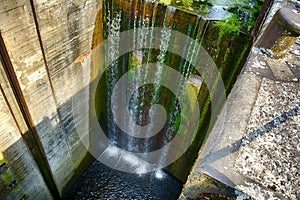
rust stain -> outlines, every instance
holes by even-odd
[[[74,63],[79,63],[80,61],[81,64],[84,63],[84,62],[88,56],[89,56],[92,51],[93,50],[90,50],[81,55],[76,59],[75,59]]]

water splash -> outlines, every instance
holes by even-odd
[[[165,175],[162,170],[158,170],[156,171],[155,172],[155,177],[158,179],[164,179]]]

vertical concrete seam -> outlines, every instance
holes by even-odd
[[[66,134],[67,132],[65,127],[62,122],[62,116],[59,110],[58,104],[54,89],[52,81],[48,64],[44,48],[42,40],[39,26],[36,12],[35,7],[33,0],[30,0],[31,7],[33,15],[35,25],[38,38],[42,54],[45,67],[48,80],[50,85],[51,91],[54,101],[56,107],[56,111],[58,116],[59,123],[61,126],[64,132],[64,134],[63,135],[67,144],[68,152],[70,158],[72,163],[73,169],[74,171],[74,164],[72,158],[71,152],[71,148],[69,140]]]
[[[3,88],[0,82],[0,90],[3,95],[4,100],[9,110],[9,111],[11,114],[16,125],[18,130],[20,133],[21,135],[22,133],[21,129],[14,114],[10,104],[6,96],[6,93],[5,93]]]
[[[0,90],[3,96],[5,102],[12,117],[13,117],[14,121],[15,122],[19,132],[22,134],[21,128],[20,127],[14,114],[8,100],[4,91],[0,82]]]
[[[25,122],[29,130],[33,136],[35,142],[36,142],[38,150],[41,155],[43,159],[43,163],[46,165],[46,169],[39,165],[37,158],[33,156],[35,161],[37,164],[44,180],[53,197],[59,199],[60,197],[50,166],[48,161],[43,147],[40,141],[40,139],[36,129],[35,128],[32,117],[27,106],[25,99],[17,78],[7,50],[0,31],[0,61],[2,62],[5,73],[8,79],[11,86],[21,112]],[[30,149],[31,155],[36,155],[31,150]],[[49,183],[47,177],[51,178]],[[23,134],[21,138],[24,138]],[[25,143],[27,146],[29,145]]]
[[[37,19],[36,10],[35,12],[34,4],[33,0],[30,0],[31,7],[33,15],[35,25],[38,38],[39,43],[40,45],[41,51],[43,58],[44,64],[46,69],[47,77],[49,80],[51,91],[52,92],[56,107],[57,109],[58,107],[57,100],[55,94],[54,89],[50,75],[50,74],[47,61],[45,54],[45,53],[42,41],[41,36],[39,29],[39,25]]]

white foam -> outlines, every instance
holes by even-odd
[[[165,175],[162,170],[157,170],[155,173],[155,177],[158,179],[162,179],[166,176]]]
[[[108,146],[106,150],[109,156],[117,156],[120,152],[120,150],[116,147],[112,145],[111,145],[109,146]]]

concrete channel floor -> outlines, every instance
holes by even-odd
[[[180,200],[191,199],[212,199],[202,194],[209,192],[212,196],[214,192],[225,199],[288,199],[295,200],[300,199],[300,37],[284,57],[279,59],[273,58],[262,49],[253,48],[247,62],[232,91],[213,129],[204,146],[200,151],[198,159],[179,198]],[[216,185],[218,181],[236,190],[234,195],[229,196],[226,187]],[[207,181],[208,177],[212,177],[217,180]]]

